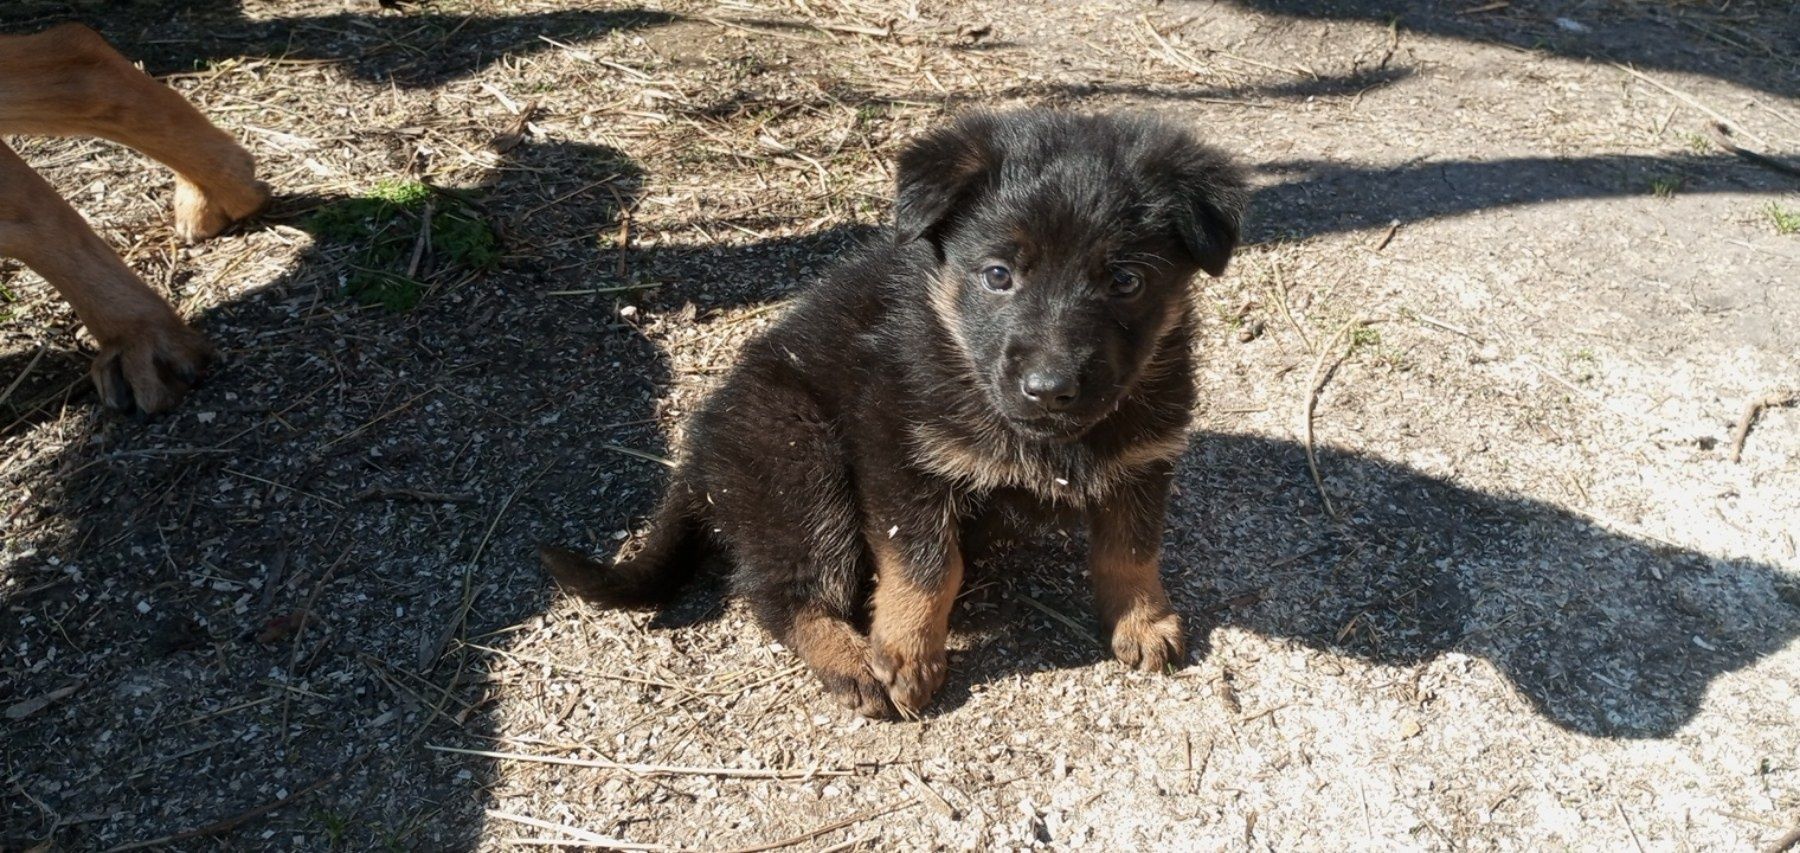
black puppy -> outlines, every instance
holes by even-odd
[[[645,607],[667,602],[713,547],[733,562],[733,585],[768,631],[800,656],[843,704],[868,716],[917,715],[945,679],[947,620],[963,576],[962,528],[999,504],[1085,514],[1092,548],[1089,565],[1103,623],[1121,662],[1157,671],[1184,655],[1184,633],[1157,574],[1172,463],[1183,453],[1195,392],[1190,371],[1193,325],[1190,279],[1198,269],[1221,275],[1237,242],[1247,191],[1229,158],[1160,120],[1028,111],[972,115],[914,141],[900,157],[893,241],[870,248],[803,294],[777,325],[747,345],[733,373],[696,415],[677,469],[641,552],[612,565],[561,549],[544,549],[544,565],[567,589],[606,606]]]

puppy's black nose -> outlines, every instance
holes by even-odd
[[[1039,407],[1048,411],[1059,412],[1067,409],[1073,405],[1077,398],[1079,387],[1075,374],[1058,371],[1040,369],[1028,371],[1021,380],[1021,391],[1026,398]]]

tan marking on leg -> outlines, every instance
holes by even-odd
[[[876,680],[869,667],[869,640],[847,621],[812,610],[803,610],[796,618],[785,641],[819,678],[828,692],[843,706],[866,717],[885,718],[893,715],[884,686]]]
[[[1146,671],[1160,671],[1170,664],[1179,664],[1185,656],[1185,637],[1180,620],[1170,606],[1158,572],[1161,551],[1136,549],[1126,540],[1121,522],[1110,509],[1099,509],[1091,520],[1090,537],[1092,545],[1088,566],[1102,621],[1110,635],[1112,651],[1122,663]]]
[[[870,538],[877,569],[871,635],[871,667],[878,679],[887,686],[888,696],[902,716],[917,717],[942,685],[947,669],[946,644],[949,616],[963,578],[963,562],[956,542],[951,542],[943,583],[936,588],[920,585],[907,576],[898,549],[885,538]]]

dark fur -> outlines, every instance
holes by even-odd
[[[1198,269],[1221,274],[1235,245],[1246,189],[1230,159],[1160,120],[1027,112],[973,115],[918,139],[900,156],[893,242],[868,248],[802,295],[777,325],[747,345],[733,373],[697,414],[669,490],[642,550],[631,559],[608,565],[563,550],[545,550],[545,566],[570,590],[607,606],[652,606],[665,602],[692,576],[704,548],[718,547],[731,559],[734,591],[748,600],[761,625],[785,643],[800,613],[821,614],[863,627],[873,580],[871,542],[894,547],[910,579],[928,587],[938,582],[958,542],[957,530],[997,504],[1121,517],[1133,553],[1159,548],[1171,462],[1181,452],[1195,396],[1190,367],[1193,321],[1189,281]],[[1033,371],[1058,375],[1078,386],[1055,412],[1039,412],[1021,394],[1022,376]],[[1106,293],[1119,264],[1142,276],[1142,290],[1130,299]],[[984,269],[997,261],[1014,270],[1010,292],[990,292]]]

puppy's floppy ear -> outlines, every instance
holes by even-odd
[[[1000,147],[994,136],[1001,129],[992,115],[977,112],[948,126],[936,129],[911,142],[898,157],[896,197],[894,211],[897,244],[905,244],[933,234],[978,192],[1000,165]]]
[[[1215,277],[1222,275],[1240,239],[1242,217],[1250,194],[1241,170],[1227,154],[1193,140],[1184,133],[1172,132],[1168,144],[1153,161],[1161,172],[1165,192],[1169,195],[1170,219],[1179,240],[1201,269]]]

